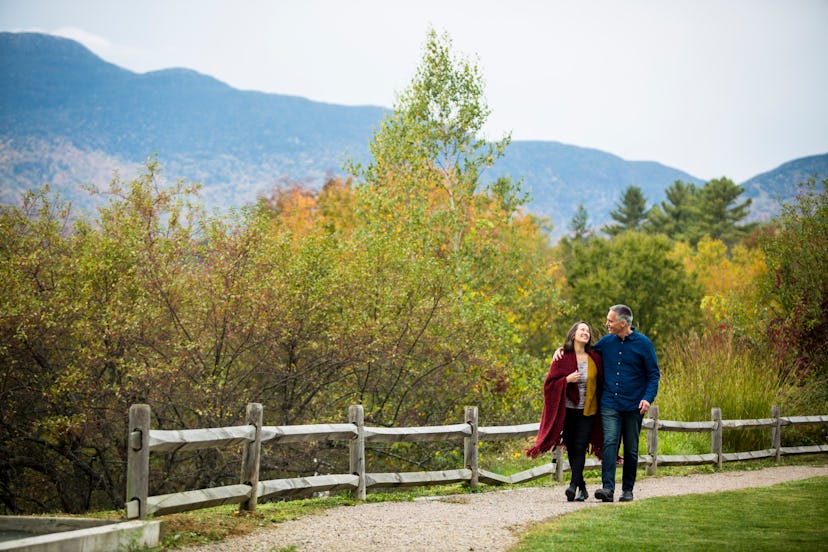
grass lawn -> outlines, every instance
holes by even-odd
[[[165,523],[162,549],[172,549],[200,543],[218,542],[292,519],[321,512],[329,508],[359,504],[346,491],[328,497],[299,500],[264,502],[252,513],[239,513],[238,506],[223,506],[157,517]],[[623,506],[622,511],[629,509],[633,516],[642,518],[643,528],[630,533],[639,538],[635,543],[638,548],[649,547],[654,536],[666,533],[671,534],[677,522],[653,518],[650,513],[654,501],[661,500],[668,502],[700,497],[648,498],[627,504],[608,504],[578,512],[557,519],[549,526],[538,526],[538,531],[552,530],[573,517],[601,526],[615,514],[616,506]],[[799,524],[799,518],[822,521],[828,519],[825,509],[828,505],[825,484],[823,480],[819,490],[797,491],[789,492],[780,486],[733,493],[708,494],[700,499],[708,503],[720,496],[728,496],[728,503],[712,508],[717,525],[731,512],[751,505],[752,499],[743,497],[739,493],[763,493],[776,498],[775,509],[786,500],[788,495],[803,501],[805,509],[790,513]],[[474,492],[462,484],[422,487],[386,492],[369,492],[366,502],[405,501],[424,496],[459,494],[494,491],[504,488],[484,485]],[[771,466],[788,465],[825,465],[825,454],[782,457],[780,464],[768,459],[728,463],[723,466],[723,471],[753,470]],[[659,469],[658,476],[714,473],[715,469],[709,465],[670,467]],[[517,550],[549,550],[550,542],[538,544],[534,530],[527,538],[528,546]],[[589,550],[589,543],[595,541],[596,536],[589,527],[586,543],[576,539],[570,550]],[[547,478],[517,485],[521,486],[564,487]],[[613,525],[611,543],[604,549],[621,550],[618,528]],[[589,484],[600,484],[600,472],[593,470],[587,474]],[[555,549],[568,549],[563,547],[558,548],[562,537],[557,531],[554,538]],[[666,541],[658,546],[658,550],[676,549]],[[716,542],[719,547],[732,540],[728,537]],[[667,510],[683,511],[688,507],[678,506]],[[98,515],[118,516],[119,512],[106,512]],[[788,527],[796,526],[789,518],[786,522]],[[650,477],[640,470],[639,477]],[[694,525],[701,526],[700,522],[693,521]],[[828,542],[824,531],[821,536]],[[740,514],[738,519],[748,519]]]
[[[794,550],[798,551],[825,550],[828,545],[828,476],[752,489],[675,497],[657,497],[625,504],[615,503],[577,511],[536,526],[524,535],[519,545],[513,548],[512,552],[551,550],[604,551],[620,550],[679,551],[737,550],[764,551]]]

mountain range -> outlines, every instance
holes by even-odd
[[[318,189],[331,176],[342,176],[345,159],[367,162],[372,135],[390,110],[379,106],[346,106],[316,102],[299,97],[235,89],[213,78],[187,69],[171,69],[138,74],[104,61],[76,41],[45,34],[0,32],[0,203],[16,204],[24,191],[47,184],[81,209],[91,209],[96,203],[83,186],[93,185],[104,189],[116,170],[125,180],[136,176],[146,158],[157,157],[167,179],[185,178],[203,184],[201,199],[208,208],[240,207],[284,184],[299,183]],[[590,225],[597,228],[611,220],[609,215],[629,185],[640,186],[650,206],[664,200],[664,190],[676,180],[703,185],[702,179],[653,161],[628,161],[607,152],[550,141],[513,141],[505,154],[483,177],[486,182],[506,174],[522,182],[522,189],[530,195],[529,211],[552,220],[552,238],[563,236],[580,202],[586,206]],[[745,196],[753,198],[751,220],[765,220],[778,213],[781,203],[795,197],[798,184],[813,174],[828,178],[828,154],[793,160],[744,182]]]

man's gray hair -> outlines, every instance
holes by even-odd
[[[633,315],[632,310],[628,306],[620,304],[610,307],[610,311],[616,312],[617,319],[624,321],[628,327],[632,327]]]

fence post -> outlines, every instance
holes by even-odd
[[[715,406],[711,411],[712,420],[715,425],[711,437],[711,452],[717,456],[716,461],[716,468],[721,469],[723,464],[722,441],[723,426],[722,425],[722,416],[721,409]]]
[[[563,481],[563,446],[555,446],[553,452],[553,460],[556,464],[556,468],[553,476],[555,481],[559,482]]]
[[[775,461],[780,463],[781,457],[781,409],[777,404],[772,407],[772,417],[775,418],[772,428],[772,447],[775,451]]]
[[[471,432],[469,436],[464,438],[464,464],[465,468],[471,470],[471,477],[469,482],[470,488],[474,489],[478,487],[479,481],[479,453],[478,408],[475,406],[465,406],[465,422],[470,425]]]
[[[250,495],[247,500],[240,504],[240,511],[246,511],[251,512],[255,511],[257,506],[259,475],[261,452],[261,432],[263,417],[263,408],[261,403],[248,403],[246,410],[246,423],[255,427],[254,439],[246,444],[243,450],[240,479],[240,483],[251,486]]]
[[[125,506],[127,519],[139,518],[143,519],[147,517],[148,482],[149,478],[149,439],[151,410],[149,405],[143,404],[132,404],[129,410],[127,452],[127,473]]]
[[[651,458],[651,462],[646,471],[647,475],[656,475],[657,471],[658,453],[658,440],[659,410],[657,405],[651,405],[649,411],[649,415],[653,422],[652,428],[649,429],[647,445],[647,451]]]
[[[357,430],[357,434],[356,438],[352,439],[349,445],[350,451],[350,457],[349,464],[351,473],[358,476],[358,482],[357,487],[354,491],[354,498],[358,500],[366,500],[365,447],[364,416],[364,409],[362,405],[353,405],[349,407],[349,422],[356,425]]]

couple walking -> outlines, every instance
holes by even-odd
[[[571,482],[565,493],[568,501],[582,501],[588,498],[583,472],[588,449],[602,460],[602,488],[595,490],[595,498],[607,502],[613,502],[616,483],[616,462],[622,438],[624,447],[621,502],[632,501],[638,461],[638,444],[643,417],[656,397],[660,376],[655,350],[651,341],[632,326],[632,310],[625,305],[614,305],[609,310],[606,321],[608,333],[593,345],[590,327],[585,321],[574,324],[566,336],[564,346],[556,351],[544,385],[544,406],[535,446],[525,452],[533,458],[563,443],[567,449],[571,472]]]

